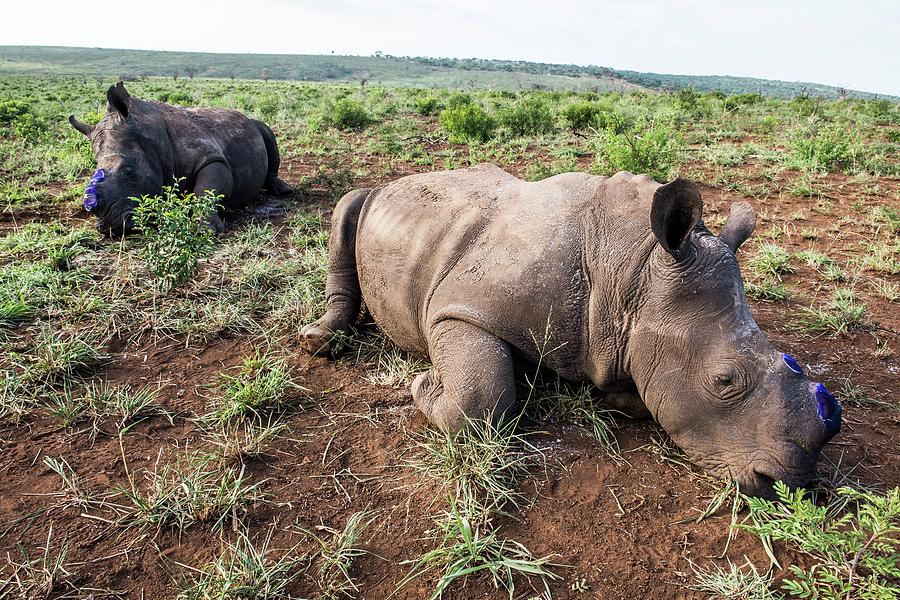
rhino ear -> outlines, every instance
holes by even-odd
[[[131,98],[124,86],[123,82],[119,81],[115,86],[111,86],[108,90],[107,97],[109,104],[109,108],[119,113],[123,119],[127,118],[130,108]]]
[[[719,239],[725,243],[734,255],[739,248],[752,234],[756,225],[756,214],[749,202],[743,200],[732,204],[729,215],[719,235]]]
[[[659,187],[654,195],[650,213],[650,222],[653,233],[664,250],[677,259],[680,254],[680,250],[694,228],[701,221],[703,204],[699,190],[693,182],[679,178]]]
[[[91,137],[90,136],[93,130],[93,127],[85,123],[80,121],[74,117],[74,115],[69,116],[69,121],[72,127],[87,137]]]

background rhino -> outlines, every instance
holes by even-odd
[[[591,380],[613,405],[654,417],[691,459],[715,475],[738,478],[745,493],[770,495],[774,479],[800,486],[812,476],[821,448],[840,428],[840,405],[821,385],[810,382],[793,359],[774,350],[748,312],[735,251],[753,232],[756,216],[748,203],[736,203],[718,238],[702,224],[702,199],[696,186],[682,179],[661,186],[646,175],[620,173],[608,178],[573,172],[528,184],[493,166],[484,165],[464,170],[408,176],[375,191],[361,190],[346,195],[335,208],[330,241],[326,315],[301,332],[308,351],[326,349],[333,332],[346,330],[358,318],[361,299],[383,332],[406,351],[429,356],[435,367],[412,382],[413,401],[434,424],[445,430],[457,430],[474,418],[499,417],[515,404],[514,362],[540,362],[568,380]]]
[[[91,139],[99,170],[92,179],[85,197],[85,208],[97,216],[97,227],[107,235],[119,235],[132,229],[131,214],[134,204],[130,197],[160,195],[163,187],[183,178],[182,190],[201,195],[208,191],[223,195],[222,208],[235,209],[248,205],[264,189],[275,195],[291,194],[291,187],[278,177],[280,158],[274,134],[266,124],[229,109],[186,108],[131,97],[121,81],[107,91],[108,107],[104,117],[94,128],[70,116],[72,127]],[[218,214],[211,214],[210,223],[218,231],[225,229]]]

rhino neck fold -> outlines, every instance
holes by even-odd
[[[586,242],[585,253],[590,289],[586,333],[588,340],[584,367],[587,375],[599,389],[606,391],[633,380],[633,353],[632,334],[641,319],[650,277],[650,257],[657,244],[647,225],[638,220],[612,225],[608,223],[610,217],[603,214],[602,207],[600,211],[591,211],[584,225]]]

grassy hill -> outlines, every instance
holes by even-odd
[[[834,99],[844,94],[854,97],[872,97],[876,95],[813,83],[777,81],[744,77],[672,75],[613,70],[606,67],[479,59],[456,59],[419,57],[205,53],[39,46],[0,46],[0,74],[45,74],[118,77],[129,79],[151,76],[295,80],[306,81],[355,82],[365,80],[376,84],[441,88],[504,89],[569,89],[599,91],[672,90],[691,88],[701,91],[720,91],[727,94],[758,92],[769,96],[787,98],[804,95]],[[900,99],[889,96],[880,96],[896,101]]]

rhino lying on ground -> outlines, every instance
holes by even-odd
[[[72,116],[68,119],[74,128],[91,139],[99,167],[85,193],[85,209],[96,215],[98,228],[107,235],[118,236],[133,229],[131,214],[134,204],[130,197],[160,195],[163,187],[183,178],[182,189],[200,195],[210,190],[223,197],[222,208],[230,210],[246,206],[264,189],[274,195],[291,194],[291,187],[278,177],[280,158],[274,135],[269,127],[234,110],[187,108],[132,98],[120,81],[107,92],[108,105],[105,117],[93,128]],[[218,232],[225,228],[218,214],[211,214],[209,223]]]
[[[802,486],[812,476],[821,448],[840,428],[840,405],[821,384],[810,383],[795,360],[774,350],[749,314],[735,252],[755,228],[755,214],[747,202],[736,203],[718,238],[703,225],[701,195],[695,185],[680,178],[662,186],[645,175],[618,174],[608,178],[579,173],[562,174],[536,183],[524,182],[489,164],[468,169],[408,176],[381,188],[348,193],[337,205],[332,221],[326,290],[327,314],[301,332],[307,351],[327,350],[334,332],[345,331],[358,319],[361,299],[382,331],[406,351],[429,357],[435,367],[412,382],[413,401],[433,424],[454,432],[472,419],[500,417],[515,405],[514,362],[541,363],[568,380],[590,380],[619,409],[652,415],[696,464],[717,476],[737,478],[745,494],[771,495],[775,479]]]

